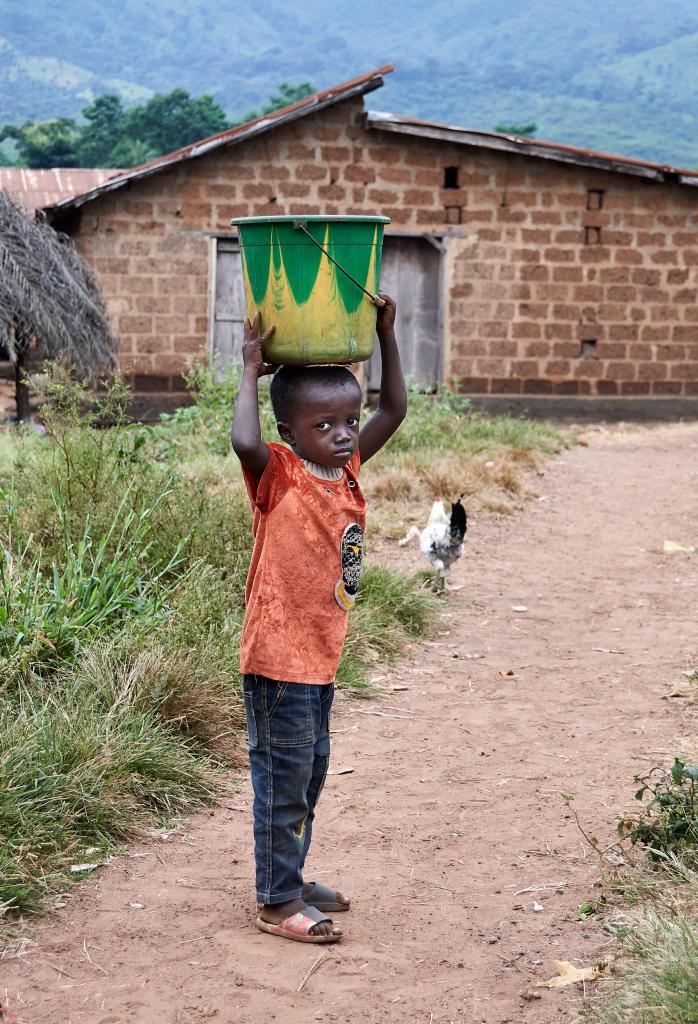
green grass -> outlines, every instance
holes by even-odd
[[[22,688],[17,700],[0,704],[0,902],[8,909],[37,910],[47,897],[69,885],[71,864],[97,861],[114,845],[141,833],[157,816],[191,808],[212,797],[221,786],[213,763],[184,742],[163,715],[162,701],[151,701],[146,676],[159,677],[159,668],[152,664],[120,675],[98,670],[85,659],[72,672],[51,682],[51,686]]]
[[[695,1024],[698,1018],[698,876],[688,868],[680,868],[679,872],[665,873],[649,887],[653,897],[652,903],[633,915],[630,925],[623,928],[620,935],[620,950],[622,957],[619,976],[611,989],[601,994],[589,1016],[599,1024]]]
[[[456,451],[464,455],[476,455],[496,449],[509,448],[523,452],[534,451],[550,455],[570,444],[571,440],[547,424],[520,417],[500,416],[492,417],[472,411],[468,398],[445,386],[436,396],[421,391],[413,383],[408,390],[409,414],[399,430],[387,444],[386,454],[413,451],[445,452]]]

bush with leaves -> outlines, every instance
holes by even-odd
[[[670,770],[656,766],[648,774],[635,776],[635,781],[642,784],[634,796],[641,802],[647,801],[640,813],[623,818],[618,826],[619,835],[645,847],[651,859],[661,860],[672,854],[693,855],[698,847],[698,765],[688,765],[681,758],[676,758]]]

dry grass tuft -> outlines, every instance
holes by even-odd
[[[234,686],[229,673],[217,663],[215,652],[203,645],[197,652],[169,654],[163,649],[154,648],[126,653],[117,644],[101,643],[86,650],[74,671],[81,685],[103,694],[104,702],[111,712],[120,705],[128,704],[137,712],[157,711],[157,718],[181,734],[197,741],[203,749],[225,763],[235,765],[243,761],[240,741],[244,724],[244,711],[238,688]]]
[[[669,857],[662,867],[628,869],[606,891],[617,888],[630,906],[609,921],[607,929],[618,938],[622,955],[618,980],[602,988],[597,999],[590,1007],[589,1018],[598,1024],[692,1024],[698,1017],[698,871],[677,857]]]
[[[362,485],[369,501],[370,513],[370,531],[386,539],[398,539],[413,524],[423,524],[433,501],[440,496],[448,503],[462,495],[468,512],[485,512],[496,515],[508,514],[521,506],[521,502],[534,493],[528,478],[531,471],[539,468],[544,457],[534,451],[511,448],[500,448],[477,455],[463,451],[413,450],[387,455],[368,464],[364,471]]]

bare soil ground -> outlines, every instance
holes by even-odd
[[[573,1020],[585,996],[576,989],[543,992],[541,1000],[522,1001],[521,989],[552,975],[555,958],[589,966],[609,953],[613,943],[596,920],[576,921],[577,905],[595,896],[599,865],[560,795],[570,794],[588,834],[611,841],[616,819],[632,799],[632,774],[670,757],[697,728],[683,701],[662,698],[696,657],[695,607],[698,555],[661,554],[664,539],[697,544],[698,432],[698,427],[586,432],[591,444],[561,455],[534,484],[540,496],[510,520],[472,522],[465,556],[452,575],[465,588],[448,597],[434,641],[406,653],[395,670],[375,669],[387,693],[371,703],[339,698],[334,721],[333,767],[320,809],[310,878],[338,883],[354,900],[353,912],[338,916],[346,935],[338,947],[306,946],[262,935],[253,928],[252,865],[248,784],[223,807],[116,861],[85,885],[39,928],[21,956],[0,963],[0,999],[27,1024],[151,1024],[261,1024],[266,1021],[407,1022],[487,1024]],[[402,550],[386,543],[381,557],[404,558]],[[320,954],[322,963],[302,984]]]

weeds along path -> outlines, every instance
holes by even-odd
[[[473,523],[465,556],[453,574],[464,589],[448,598],[434,641],[408,653],[395,671],[376,671],[391,690],[374,702],[339,701],[334,721],[334,761],[321,807],[311,877],[336,882],[354,899],[354,912],[339,916],[347,937],[339,946],[319,948],[266,937],[254,930],[248,786],[217,812],[188,821],[183,832],[135,850],[93,879],[39,930],[23,957],[1,963],[0,994],[27,1024],[52,1020],[75,1024],[172,1024],[334,1021],[341,1022],[550,1022],[575,1018],[583,996],[578,990],[544,991],[541,1000],[522,1002],[521,990],[553,974],[552,959],[568,959],[585,966],[608,954],[612,942],[595,920],[576,921],[577,905],[594,897],[599,865],[560,795],[570,793],[587,834],[611,841],[616,818],[632,799],[632,774],[674,754],[690,724],[681,701],[661,699],[696,653],[695,616],[698,556],[660,554],[664,539],[696,544],[695,508],[698,479],[698,427],[608,436],[560,456],[536,482],[540,497],[513,519]],[[398,547],[385,546],[382,556],[397,559]]]

